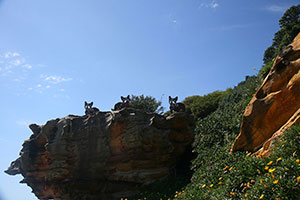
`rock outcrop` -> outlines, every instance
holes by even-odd
[[[282,135],[283,131],[290,127],[299,120],[300,114],[300,43],[300,33],[291,44],[282,51],[277,57],[271,70],[261,86],[256,93],[248,105],[243,116],[240,133],[232,146],[231,152],[241,150],[253,152],[264,155],[268,155],[272,146],[272,141]]]
[[[11,175],[22,174],[24,178],[21,182],[26,183],[32,188],[34,194],[40,199],[102,199],[106,200],[129,196],[138,192],[141,186],[150,184],[155,181],[163,178],[170,174],[180,156],[184,153],[186,146],[192,143],[193,133],[192,120],[184,113],[176,113],[166,117],[157,114],[128,109],[119,111],[105,112],[98,112],[93,115],[76,116],[70,115],[64,118],[51,120],[42,126],[30,125],[33,134],[24,143],[18,159],[12,163],[6,172]]]

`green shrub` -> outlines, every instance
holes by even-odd
[[[183,103],[185,104],[187,112],[190,112],[195,119],[201,119],[207,116],[213,112],[217,109],[221,98],[225,95],[230,92],[230,89],[229,89],[225,91],[216,91],[206,95],[202,96],[197,95],[188,97],[184,99]]]
[[[205,163],[219,148],[227,144],[231,144],[232,142],[239,132],[241,120],[242,115],[246,106],[252,98],[252,94],[254,94],[258,85],[258,77],[252,76],[245,81],[241,82],[238,86],[234,87],[230,92],[221,99],[218,109],[213,113],[205,118],[198,121],[196,125],[195,134],[195,145],[194,151],[198,154],[197,158],[193,162],[193,168],[196,168],[201,165]]]
[[[218,149],[211,157],[210,162],[200,166],[194,174],[191,183],[183,190],[185,191],[178,199],[186,200],[227,199],[277,199],[284,200],[299,199],[300,189],[300,124],[285,132],[280,143],[275,144],[274,150],[270,156],[263,159],[250,156],[250,153],[243,152],[238,152],[231,155],[228,152],[230,148],[230,144]]]
[[[130,108],[138,109],[142,110],[146,112],[153,112],[161,114],[163,113],[164,109],[161,105],[162,103],[161,101],[157,101],[154,97],[150,96],[146,96],[146,97],[143,95],[138,96],[134,95],[131,95],[130,100],[131,98],[130,104]]]

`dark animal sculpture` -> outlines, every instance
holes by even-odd
[[[177,96],[174,98],[173,99],[170,95],[169,97],[170,111],[172,114],[174,111],[177,112],[185,112],[185,105],[182,103],[177,103],[178,98]]]
[[[114,105],[114,109],[111,110],[117,111],[115,110],[120,110],[124,108],[128,108],[129,106],[130,101],[130,97],[129,95],[126,97],[121,96],[121,98],[122,102],[119,102]]]
[[[85,110],[85,114],[87,115],[91,115],[97,113],[95,112],[99,112],[99,109],[95,107],[91,107],[93,106],[93,102],[89,103],[86,102],[86,100],[84,106]]]

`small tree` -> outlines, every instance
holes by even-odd
[[[139,96],[131,95],[130,107],[135,109],[139,109],[144,111],[147,112],[152,112],[160,114],[162,114],[164,110],[164,107],[161,106],[162,102],[161,101],[157,101],[154,97],[150,96],[146,96],[142,95]]]
[[[273,40],[272,46],[268,48],[265,52],[263,60],[265,64],[271,61],[275,57],[276,57],[278,53],[284,49],[288,44],[290,44],[300,31],[300,4],[296,6],[291,6],[284,14],[279,21],[279,24],[281,29],[277,32],[275,34]]]

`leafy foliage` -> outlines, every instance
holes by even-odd
[[[161,106],[162,102],[161,101],[157,101],[154,97],[150,96],[146,96],[142,95],[139,96],[131,95],[130,107],[135,109],[139,109],[144,111],[147,112],[153,112],[161,114],[164,110],[165,109]]]
[[[225,94],[229,93],[230,89],[229,89],[225,91],[216,91],[206,95],[202,96],[197,95],[188,97],[182,102],[185,104],[187,111],[191,113],[195,119],[203,118],[207,116],[213,112],[218,108],[220,100]]]
[[[272,46],[270,47],[265,51],[263,60],[265,64],[269,62],[281,51],[289,44],[290,44],[300,31],[300,4],[296,6],[291,6],[284,14],[279,21],[279,24],[281,28],[278,32],[276,32],[274,37],[273,40]]]
[[[178,199],[186,200],[211,199],[219,200],[224,199],[277,199],[285,200],[294,199],[299,199],[300,189],[300,126],[298,125],[285,132],[280,143],[277,143],[272,154],[268,157],[263,159],[258,158],[247,153],[238,152],[231,155],[227,153],[231,146],[228,144],[212,155],[211,163],[203,165],[194,173],[191,183],[185,188],[184,192]]]
[[[258,85],[258,77],[253,76],[242,82],[239,85],[232,89],[232,91],[222,98],[220,104],[218,108],[215,112],[203,119],[199,120],[196,126],[195,133],[196,134],[195,139],[194,149],[198,154],[197,158],[193,161],[193,168],[195,169],[201,165],[205,164],[211,160],[211,156],[216,154],[219,149],[227,144],[231,144],[234,139],[237,135],[239,131],[241,121],[241,117],[246,106],[252,98],[252,94],[254,94]]]

